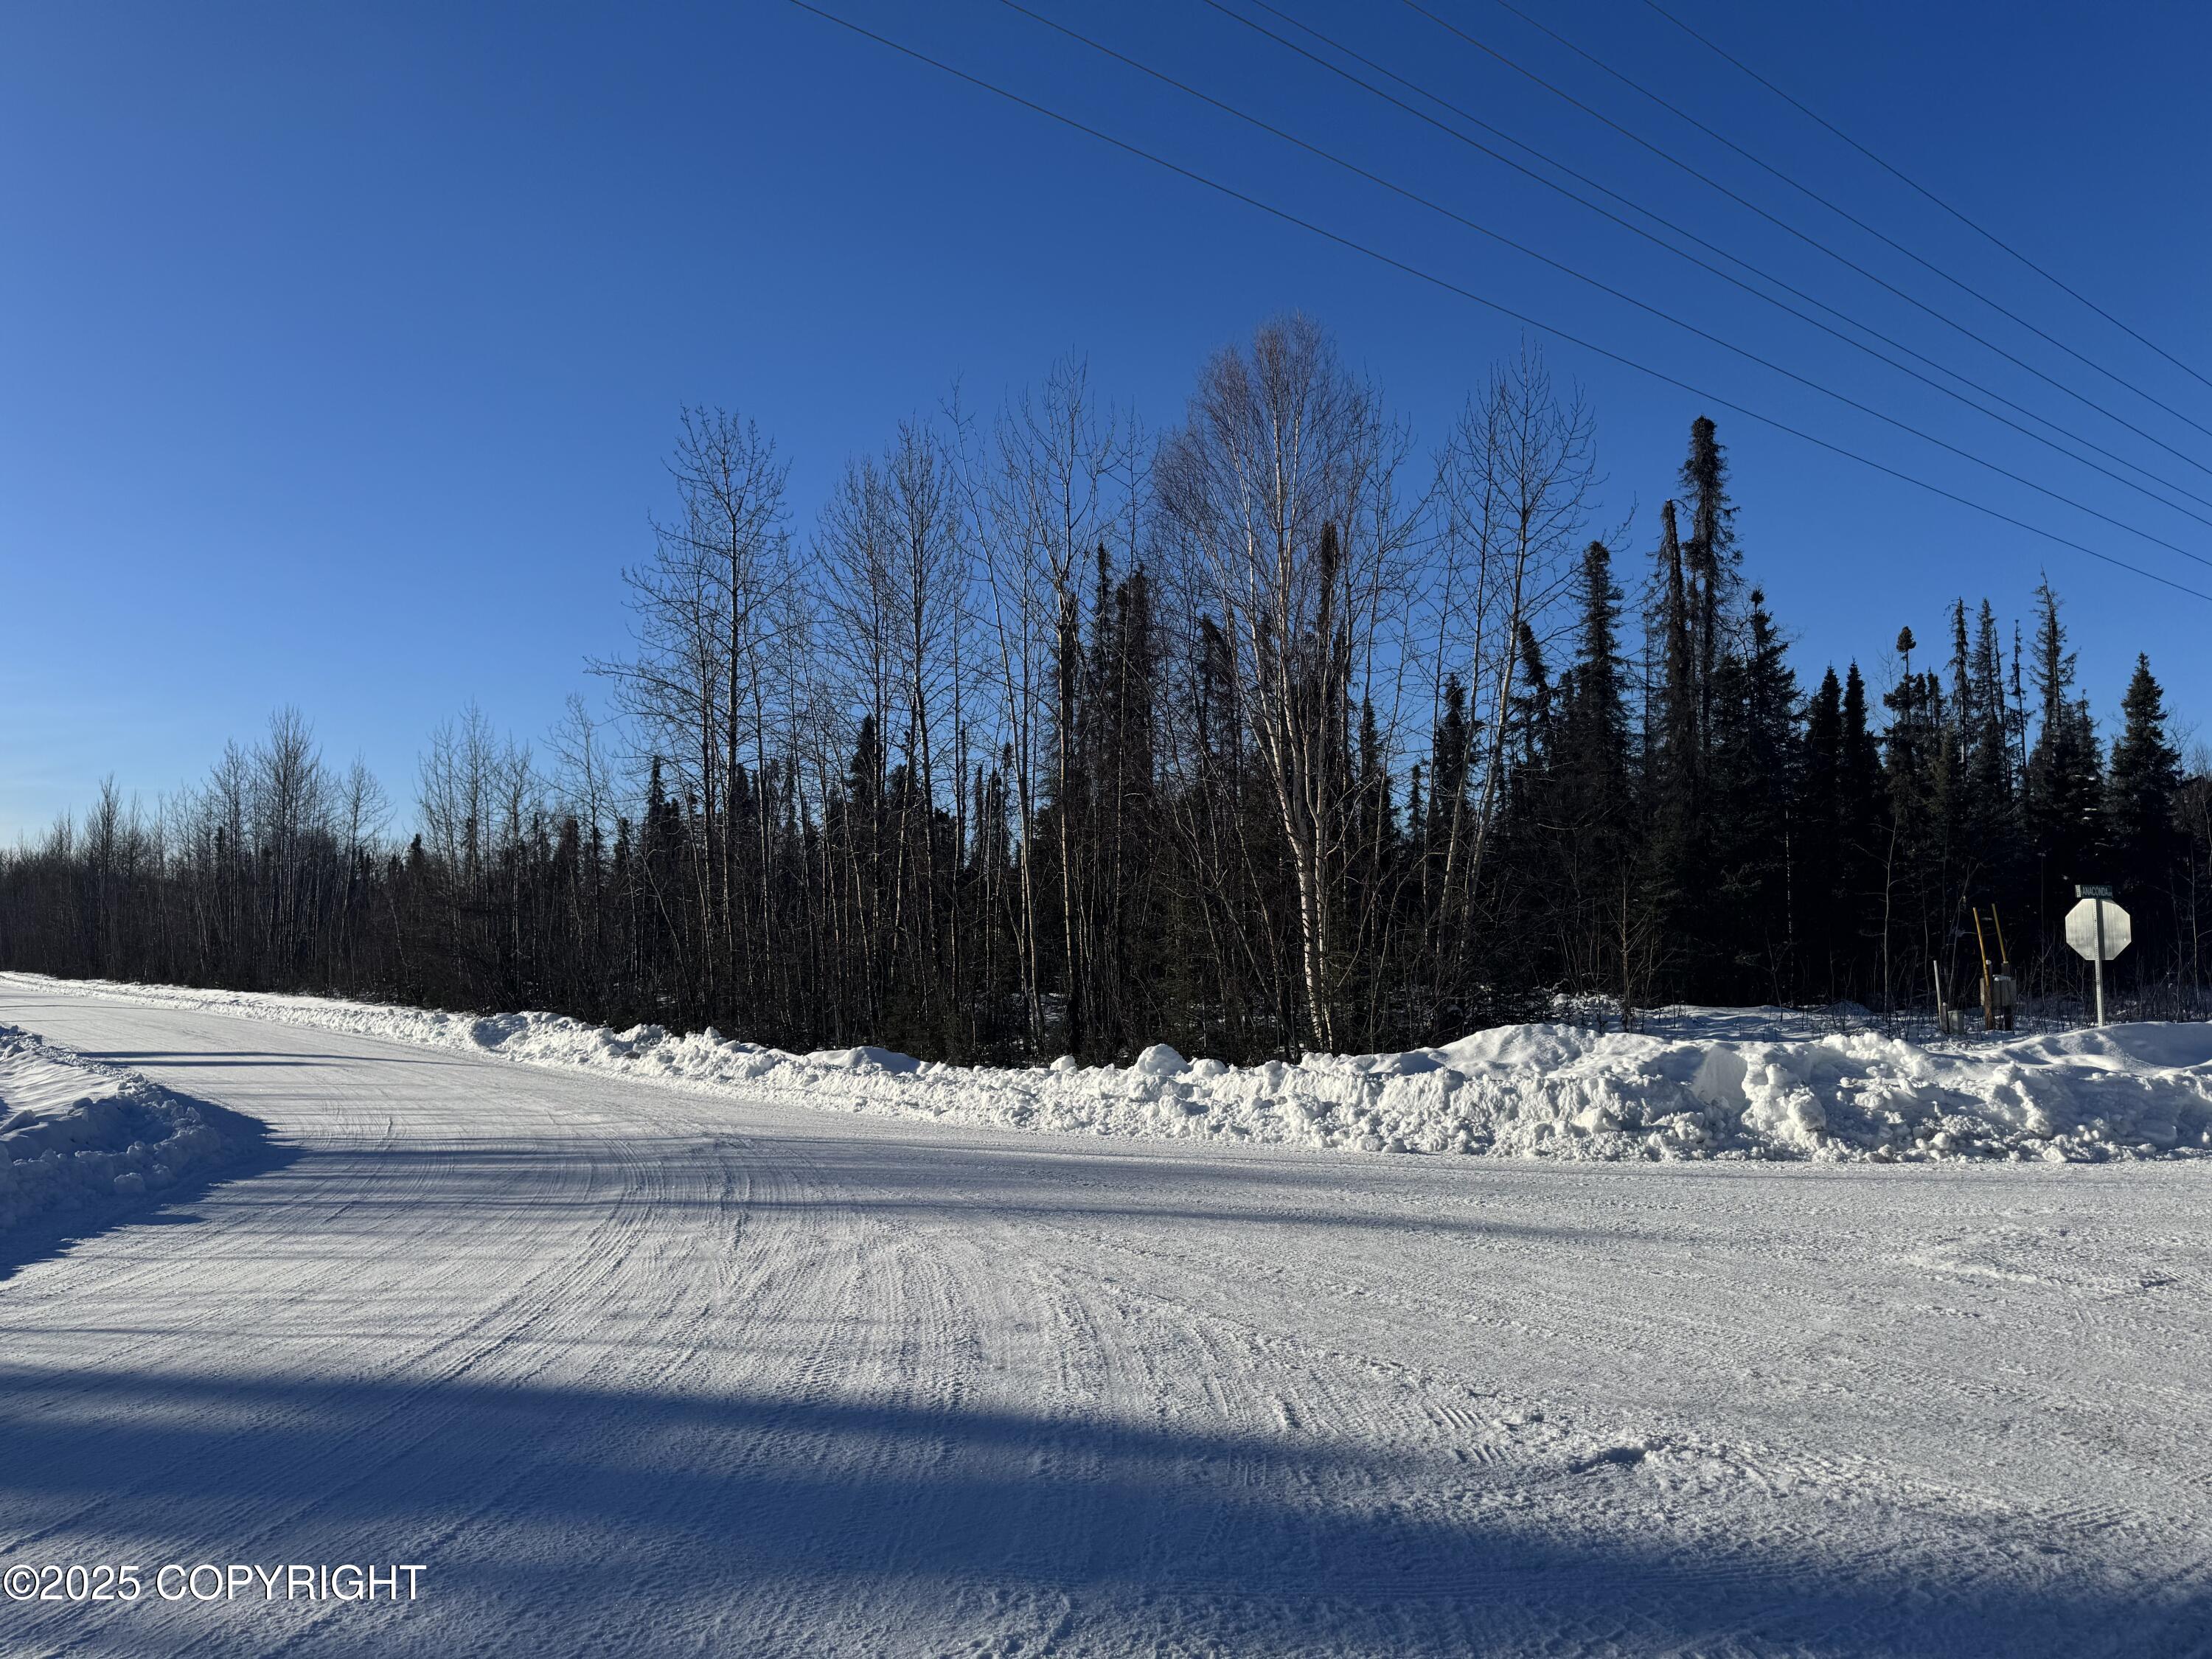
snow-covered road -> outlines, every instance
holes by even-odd
[[[0,1017],[270,1125],[283,1161],[15,1268],[0,1284],[0,1563],[423,1563],[413,1604],[0,1604],[0,1650],[10,1655],[1680,1653],[2183,1654],[2212,1652],[2212,1164],[1867,1166],[1571,1164],[1322,1154],[988,1133],[757,1103],[297,1027],[3,985]]]

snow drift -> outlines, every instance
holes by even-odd
[[[1925,1045],[1866,1032],[1809,1037],[1758,1036],[1786,1025],[1785,1011],[1678,1011],[1652,1033],[1603,1033],[1565,1023],[1499,1027],[1437,1048],[1235,1066],[1155,1045],[1128,1066],[1081,1067],[1067,1059],[1029,1070],[926,1063],[872,1046],[798,1055],[703,1032],[678,1036],[652,1024],[618,1032],[544,1012],[477,1016],[299,997],[100,984],[99,993],[501,1056],[514,1061],[607,1071],[703,1090],[769,1096],[823,1109],[923,1117],[980,1126],[1169,1139],[1212,1139],[1370,1152],[1487,1154],[1604,1159],[1804,1158],[1905,1161],[2002,1158],[2073,1162],[2212,1155],[2212,1025],[2140,1024],[1989,1042]]]
[[[93,1062],[15,1027],[0,1025],[0,1232],[47,1214],[127,1206],[192,1173],[204,1172],[245,1150],[210,1122],[201,1110],[122,1067]]]

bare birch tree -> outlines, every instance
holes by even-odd
[[[1468,400],[1439,453],[1435,493],[1437,606],[1431,683],[1440,717],[1447,678],[1457,678],[1469,692],[1468,752],[1455,757],[1460,769],[1447,798],[1435,797],[1441,864],[1435,909],[1441,926],[1435,957],[1438,980],[1449,980],[1463,959],[1476,922],[1470,908],[1480,890],[1504,784],[1508,727],[1524,665],[1523,632],[1540,636],[1581,540],[1596,480],[1592,416],[1578,391],[1560,398],[1535,343],[1525,341],[1516,357],[1493,367],[1482,393]]]
[[[1079,891],[1070,811],[1074,772],[1074,710],[1080,654],[1082,567],[1121,512],[1134,510],[1130,491],[1115,499],[1115,465],[1132,448],[1121,422],[1094,397],[1085,362],[1072,357],[1053,366],[1040,392],[1023,394],[1003,412],[994,428],[982,521],[987,623],[1012,769],[1018,822],[1024,994],[1034,1030],[1044,1029],[1037,871],[1044,789],[1056,805],[1053,853],[1060,900],[1059,929],[1065,963],[1067,1036],[1071,1048],[1082,1048],[1085,1013]]]
[[[1262,325],[1247,351],[1226,348],[1205,367],[1182,426],[1166,439],[1155,467],[1162,512],[1173,527],[1194,599],[1218,619],[1294,875],[1304,1021],[1310,1044],[1323,1050],[1334,1046],[1343,855],[1352,825],[1347,699],[1367,657],[1402,630],[1402,562],[1409,519],[1397,510],[1393,483],[1407,448],[1403,433],[1385,422],[1376,392],[1344,368],[1328,336],[1311,319],[1294,314]]]

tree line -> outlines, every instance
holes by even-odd
[[[628,580],[634,647],[590,667],[605,697],[575,697],[541,754],[500,735],[474,708],[431,737],[404,828],[376,778],[325,763],[305,719],[283,710],[259,744],[228,748],[204,782],[143,810],[115,789],[0,860],[0,963],[15,969],[707,1027],[800,1048],[875,1042],[950,1059],[1115,1058],[1154,1040],[1225,1057],[1412,1046],[1601,996],[1624,1018],[1669,1000],[1911,1007],[1978,975],[1975,915],[1993,912],[2027,995],[2075,994],[2081,973],[2059,935],[2077,881],[2112,881],[2137,920],[2124,985],[2147,1011],[2194,1008],[2212,903],[2212,778],[2185,768],[2150,665],[2139,661],[2110,744],[2101,740],[2048,581],[2024,630],[1960,599],[1932,649],[1912,637],[1804,685],[1740,542],[1723,445],[1702,416],[1655,526],[1594,532],[1595,422],[1531,347],[1492,371],[1429,456],[1310,319],[1287,317],[1204,364],[1179,423],[1156,434],[1100,399],[1073,360],[986,421],[952,404],[848,464],[802,534],[775,441],[751,420],[703,409],[683,416],[668,510]]]

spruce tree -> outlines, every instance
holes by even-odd
[[[2166,889],[2175,863],[2179,839],[2174,813],[2183,782],[2179,755],[2168,741],[2162,690],[2150,672],[2147,656],[2140,655],[2123,702],[2124,728],[2112,751],[2105,797],[2106,836],[2110,872],[2125,891],[2145,902]],[[2141,907],[2148,913],[2154,908],[2147,902]]]
[[[2019,842],[2018,802],[2013,785],[2012,745],[1996,617],[1986,599],[1979,608],[1967,679],[1970,713],[1965,722],[1966,822],[1979,858],[1988,874],[1984,888],[1989,901],[2011,903],[2019,896],[2013,890]]]
[[[1800,933],[1806,969],[1806,988],[1831,1001],[1843,994],[1837,988],[1846,934],[1840,922],[1844,878],[1843,823],[1843,692],[1838,678],[1830,665],[1807,703],[1796,823],[1801,916]]]
[[[1603,542],[1592,541],[1584,550],[1577,591],[1576,653],[1571,671],[1571,692],[1563,708],[1556,775],[1571,799],[1571,819],[1607,836],[1616,836],[1630,814],[1629,727],[1618,635],[1621,596],[1611,576],[1610,551]]]
[[[1882,700],[1893,716],[1883,737],[1884,790],[1888,821],[1879,838],[1880,935],[1885,1000],[1893,1006],[1926,978],[1922,965],[1947,954],[1954,935],[1948,903],[1954,788],[1953,742],[1940,674],[1912,668],[1911,654],[1917,643],[1909,627],[1900,630],[1897,644],[1900,662],[1899,682]]]
[[[1878,982],[1879,955],[1871,950],[1879,935],[1881,892],[1889,813],[1879,740],[1870,727],[1865,681],[1856,661],[1848,665],[1844,689],[1839,769],[1838,841],[1840,862],[1835,950],[1844,953],[1844,972],[1837,994],[1865,1001]]]
[[[1554,687],[1550,684],[1541,647],[1532,626],[1525,620],[1519,624],[1516,647],[1520,667],[1513,695],[1508,745],[1508,757],[1520,765],[1530,765],[1550,747],[1554,703]]]
[[[1734,1000],[1778,1000],[1795,994],[1797,897],[1794,884],[1793,811],[1799,756],[1797,690],[1783,639],[1759,591],[1752,592],[1744,649],[1724,655],[1716,688],[1710,842],[1713,902],[1698,913],[1710,933],[1707,953],[1721,975],[1703,994],[1718,994]]]
[[[1741,563],[1734,526],[1736,510],[1727,492],[1727,461],[1713,422],[1702,415],[1692,422],[1689,450],[1680,473],[1680,482],[1690,514],[1689,534],[1682,548],[1686,569],[1690,654],[1698,689],[1696,699],[1700,740],[1709,749],[1713,740],[1715,683],[1724,647],[1724,624]]]
[[[2104,804],[2099,747],[2086,701],[2075,696],[2075,654],[2068,648],[2058,599],[2046,580],[2037,590],[2038,611],[2032,678],[2039,708],[2039,730],[2028,759],[2024,824],[2037,856],[2036,884],[2039,921],[2046,930],[2053,927],[2071,902],[2073,884],[2096,877]]]
[[[1661,682],[1653,692],[1656,716],[1649,720],[1653,739],[1645,757],[1645,795],[1650,817],[1653,897],[1663,911],[1670,911],[1695,860],[1703,757],[1699,732],[1699,697],[1690,591],[1674,501],[1662,502],[1661,540],[1656,556],[1657,614],[1654,620],[1661,647]]]
[[[1649,926],[1653,896],[1639,844],[1642,815],[1632,778],[1629,719],[1619,634],[1622,594],[1612,578],[1610,550],[1595,540],[1585,547],[1576,589],[1575,658],[1563,685],[1544,810],[1552,842],[1547,859],[1531,872],[1549,889],[1546,909],[1565,970],[1578,983],[1614,990],[1627,1006],[1641,990],[1622,954],[1623,934]],[[1672,511],[1663,517],[1668,544],[1674,542]],[[1670,569],[1680,575],[1678,549]]]

